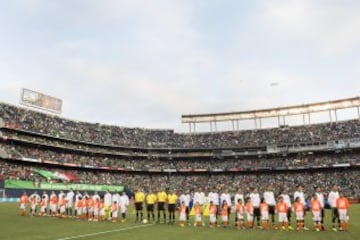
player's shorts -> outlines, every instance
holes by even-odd
[[[65,206],[63,205],[64,206],[60,206],[60,213],[65,213]]]
[[[52,212],[56,212],[57,210],[56,204],[50,204],[50,211]]]
[[[270,215],[274,215],[275,213],[275,206],[273,206],[269,205],[269,213]]]
[[[22,203],[20,206],[20,209],[25,209],[26,207],[26,205]]]
[[[112,216],[113,218],[117,218],[118,216],[118,211],[112,211]]]
[[[45,213],[46,207],[47,206],[41,206],[40,211],[41,213]]]
[[[228,222],[228,215],[222,215],[221,218],[222,218],[222,222]]]
[[[175,212],[175,204],[169,204],[168,207],[168,211],[171,212]]]
[[[181,212],[179,216],[179,221],[186,221],[186,213],[185,212]]]
[[[72,208],[73,202],[67,202],[66,204],[66,208]]]
[[[339,209],[338,212],[339,220],[342,221],[347,221],[347,210],[345,209]]]
[[[244,219],[244,215],[238,212],[237,215],[236,215],[238,220],[243,220]]]
[[[196,214],[195,217],[195,221],[197,222],[201,222],[202,221],[202,217],[201,214]]]
[[[266,221],[270,220],[269,219],[269,212],[267,211],[261,211],[261,220]]]
[[[87,214],[88,212],[88,208],[87,207],[83,207],[82,210],[83,214]]]
[[[99,215],[101,216],[105,216],[105,210],[103,207],[101,210],[100,208]]]
[[[249,213],[246,213],[247,221],[249,222],[253,222],[254,218],[254,215]]]
[[[158,202],[157,206],[157,210],[160,211],[164,211],[165,209],[165,203],[163,202]]]
[[[152,212],[154,211],[154,204],[148,204],[147,207],[147,211]]]
[[[143,209],[143,203],[141,202],[135,202],[135,210],[138,211],[142,211]]]
[[[82,214],[82,208],[81,207],[77,207],[76,210],[78,216],[81,216]]]
[[[312,219],[314,222],[319,221],[321,221],[321,211],[312,211]]]
[[[260,209],[257,207],[255,207],[254,210],[254,216],[259,217],[260,217]]]
[[[336,216],[334,217],[339,218],[339,216],[338,209],[336,208],[332,208],[332,215],[333,217]]]
[[[278,214],[278,218],[280,223],[283,222],[288,222],[288,220],[287,213],[281,213],[283,212],[279,213]]]
[[[127,211],[127,206],[123,204],[123,205],[120,206],[120,209],[121,213],[126,213]]]
[[[99,214],[99,209],[98,208],[94,208],[94,213],[93,211],[94,216],[98,216]]]
[[[297,221],[301,221],[304,220],[304,214],[301,210],[301,212],[295,212],[296,218]]]
[[[216,215],[214,214],[210,214],[210,223],[215,223],[216,221]]]
[[[94,207],[88,207],[88,213],[93,213],[94,211]]]

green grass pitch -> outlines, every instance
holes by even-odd
[[[327,209],[326,223],[327,231],[323,232],[306,231],[301,233],[294,231],[287,232],[276,230],[238,230],[232,227],[226,229],[220,228],[211,229],[208,227],[197,228],[193,227],[181,227],[177,224],[173,225],[159,224],[142,224],[134,222],[134,215],[130,214],[126,223],[118,223],[114,224],[109,222],[87,222],[71,219],[62,219],[47,217],[31,217],[28,215],[24,217],[20,217],[18,205],[13,203],[0,203],[0,240],[35,240],[39,239],[54,240],[69,240],[73,239],[99,240],[179,240],[217,240],[221,239],[226,240],[238,239],[255,240],[317,240],[360,240],[360,205],[352,205],[350,212],[350,228],[349,232],[333,232],[329,230],[330,224],[330,211]],[[309,213],[307,215],[307,226],[310,227]],[[133,209],[128,212],[133,213]]]

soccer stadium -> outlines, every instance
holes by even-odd
[[[313,3],[309,1],[287,3],[275,0],[250,3],[222,3],[210,1],[206,4],[195,1],[149,1],[75,1],[71,4],[60,1],[27,1],[7,3],[8,13],[0,8],[0,15],[5,19],[3,45],[8,46],[0,60],[0,121],[0,240],[130,239],[134,240],[171,239],[294,239],[337,239],[354,240],[360,238],[360,101],[357,77],[358,69],[353,63],[359,48],[356,37],[342,29],[354,29],[358,26],[345,23],[355,22],[360,4]],[[314,33],[322,31],[324,36],[333,36],[334,42]],[[28,39],[25,48],[15,39]],[[330,25],[331,19],[338,19],[338,25]],[[215,13],[219,14],[217,24],[212,18]],[[272,25],[261,30],[266,22]],[[242,26],[243,18],[249,26]],[[232,35],[239,28],[239,36]]]

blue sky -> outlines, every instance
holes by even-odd
[[[117,0],[15,0],[0,2],[0,89],[1,101],[18,105],[21,88],[24,87],[43,92],[63,99],[63,116],[68,118],[134,127],[169,128],[185,132],[188,127],[181,124],[181,114],[235,111],[299,104],[360,96],[360,2],[353,0],[256,0],[252,1],[208,0],[135,0],[127,1]],[[271,86],[271,82],[277,82],[278,86]]]

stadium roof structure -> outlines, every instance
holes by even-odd
[[[278,125],[281,126],[281,117],[284,125],[286,116],[299,115],[303,115],[303,124],[306,125],[306,116],[308,119],[308,123],[311,124],[311,115],[312,113],[329,111],[329,119],[332,123],[332,112],[334,112],[335,118],[334,120],[337,121],[337,110],[348,108],[356,108],[358,117],[360,120],[360,97],[352,97],[354,98],[341,99],[323,102],[289,106],[265,109],[254,110],[234,112],[213,113],[201,114],[195,114],[181,115],[182,123],[189,124],[189,132],[196,131],[196,123],[210,123],[210,130],[213,131],[213,126],[216,131],[217,129],[216,122],[232,122],[233,130],[239,129],[239,121],[246,120],[254,120],[256,130],[259,126],[261,129],[261,120],[268,118],[278,118]],[[235,122],[237,127],[235,129]]]

